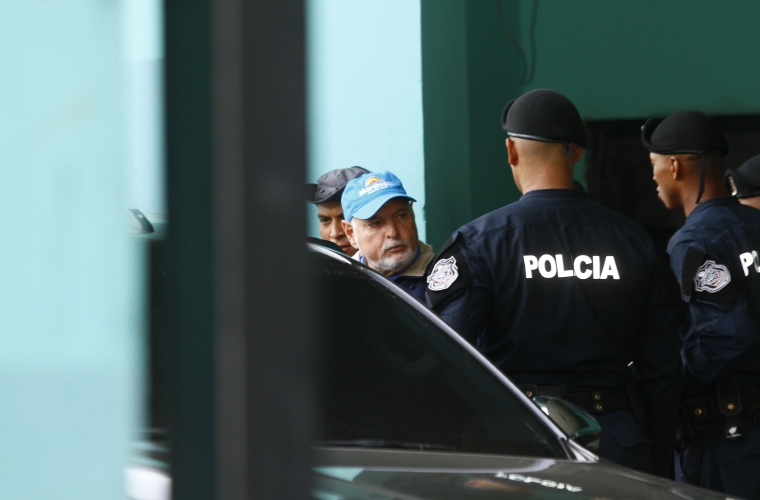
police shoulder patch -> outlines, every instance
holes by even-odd
[[[455,232],[444,245],[436,258],[438,259],[427,277],[428,286],[426,292],[428,303],[433,308],[445,302],[460,290],[469,288],[473,286],[472,277],[469,266],[461,248],[462,240]]]
[[[706,260],[697,270],[693,279],[695,291],[700,292],[716,293],[727,286],[731,281],[730,272],[726,266],[718,264],[712,260]]]
[[[455,257],[453,256],[448,258],[439,260],[434,266],[430,274],[427,278],[428,288],[432,291],[439,291],[447,289],[455,282],[459,275]]]

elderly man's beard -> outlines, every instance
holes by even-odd
[[[397,273],[407,268],[413,262],[416,252],[416,248],[412,249],[407,241],[401,240],[390,240],[384,244],[381,250],[381,258],[377,261],[373,260],[369,261],[377,268],[389,273]],[[393,247],[400,246],[406,246],[406,251],[399,254],[385,255],[386,251]]]

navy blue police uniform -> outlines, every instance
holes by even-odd
[[[681,311],[676,282],[668,266],[667,254],[640,228],[622,216],[587,199],[583,193],[573,189],[545,189],[526,192],[520,200],[488,214],[456,230],[443,247],[428,278],[428,300],[431,308],[530,395],[539,394],[561,397],[575,403],[592,413],[602,426],[599,456],[643,471],[669,475],[672,464],[679,366],[677,332]],[[572,142],[584,145],[582,137]],[[519,136],[505,126],[511,136]]]
[[[760,212],[729,197],[718,197],[699,202],[689,214],[683,227],[674,234],[668,245],[671,267],[679,282],[683,301],[687,304],[687,321],[681,333],[684,373],[682,403],[683,447],[676,456],[675,473],[678,481],[713,489],[748,498],[760,498],[760,336]],[[662,120],[651,120],[642,131],[643,143],[651,151],[662,154],[726,154],[728,148],[718,126],[705,115],[697,112],[680,112]],[[705,169],[703,160],[699,198],[703,192]],[[748,191],[743,178],[740,185]]]

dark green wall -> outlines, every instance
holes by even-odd
[[[756,28],[760,15],[760,3],[755,0],[644,0],[630,1],[585,0],[579,1],[541,0],[537,25],[537,60],[535,81],[527,89],[551,87],[573,98],[583,117],[594,119],[651,117],[691,108],[714,114],[750,114],[760,112],[760,31]]]
[[[518,53],[504,34],[497,3],[489,1],[437,0],[421,0],[424,135],[427,233],[428,240],[437,249],[457,227],[514,199],[519,195],[511,179],[504,146],[505,135],[499,124],[501,110],[507,101],[521,93],[519,82],[523,72]],[[504,24],[509,32],[515,32],[519,24],[517,1],[503,2]]]
[[[505,157],[504,134],[497,120],[506,101],[536,88],[551,88],[563,93],[575,102],[585,120],[661,117],[681,109],[699,109],[712,114],[760,114],[760,34],[755,27],[760,16],[760,3],[756,0],[640,0],[634,1],[586,0],[540,0],[534,19],[535,0],[421,0],[426,209],[428,241],[437,247],[461,224],[518,198]],[[524,60],[504,31],[512,35],[525,53]],[[530,41],[531,23],[535,20],[535,51]],[[535,74],[531,82],[525,82],[526,64]],[[584,162],[580,162],[575,177],[582,178]]]

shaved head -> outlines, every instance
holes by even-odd
[[[572,142],[566,143],[546,142],[520,138],[510,137],[506,140],[509,160],[516,186],[523,194],[534,189],[573,189],[573,171],[574,165],[581,157],[583,148]]]

